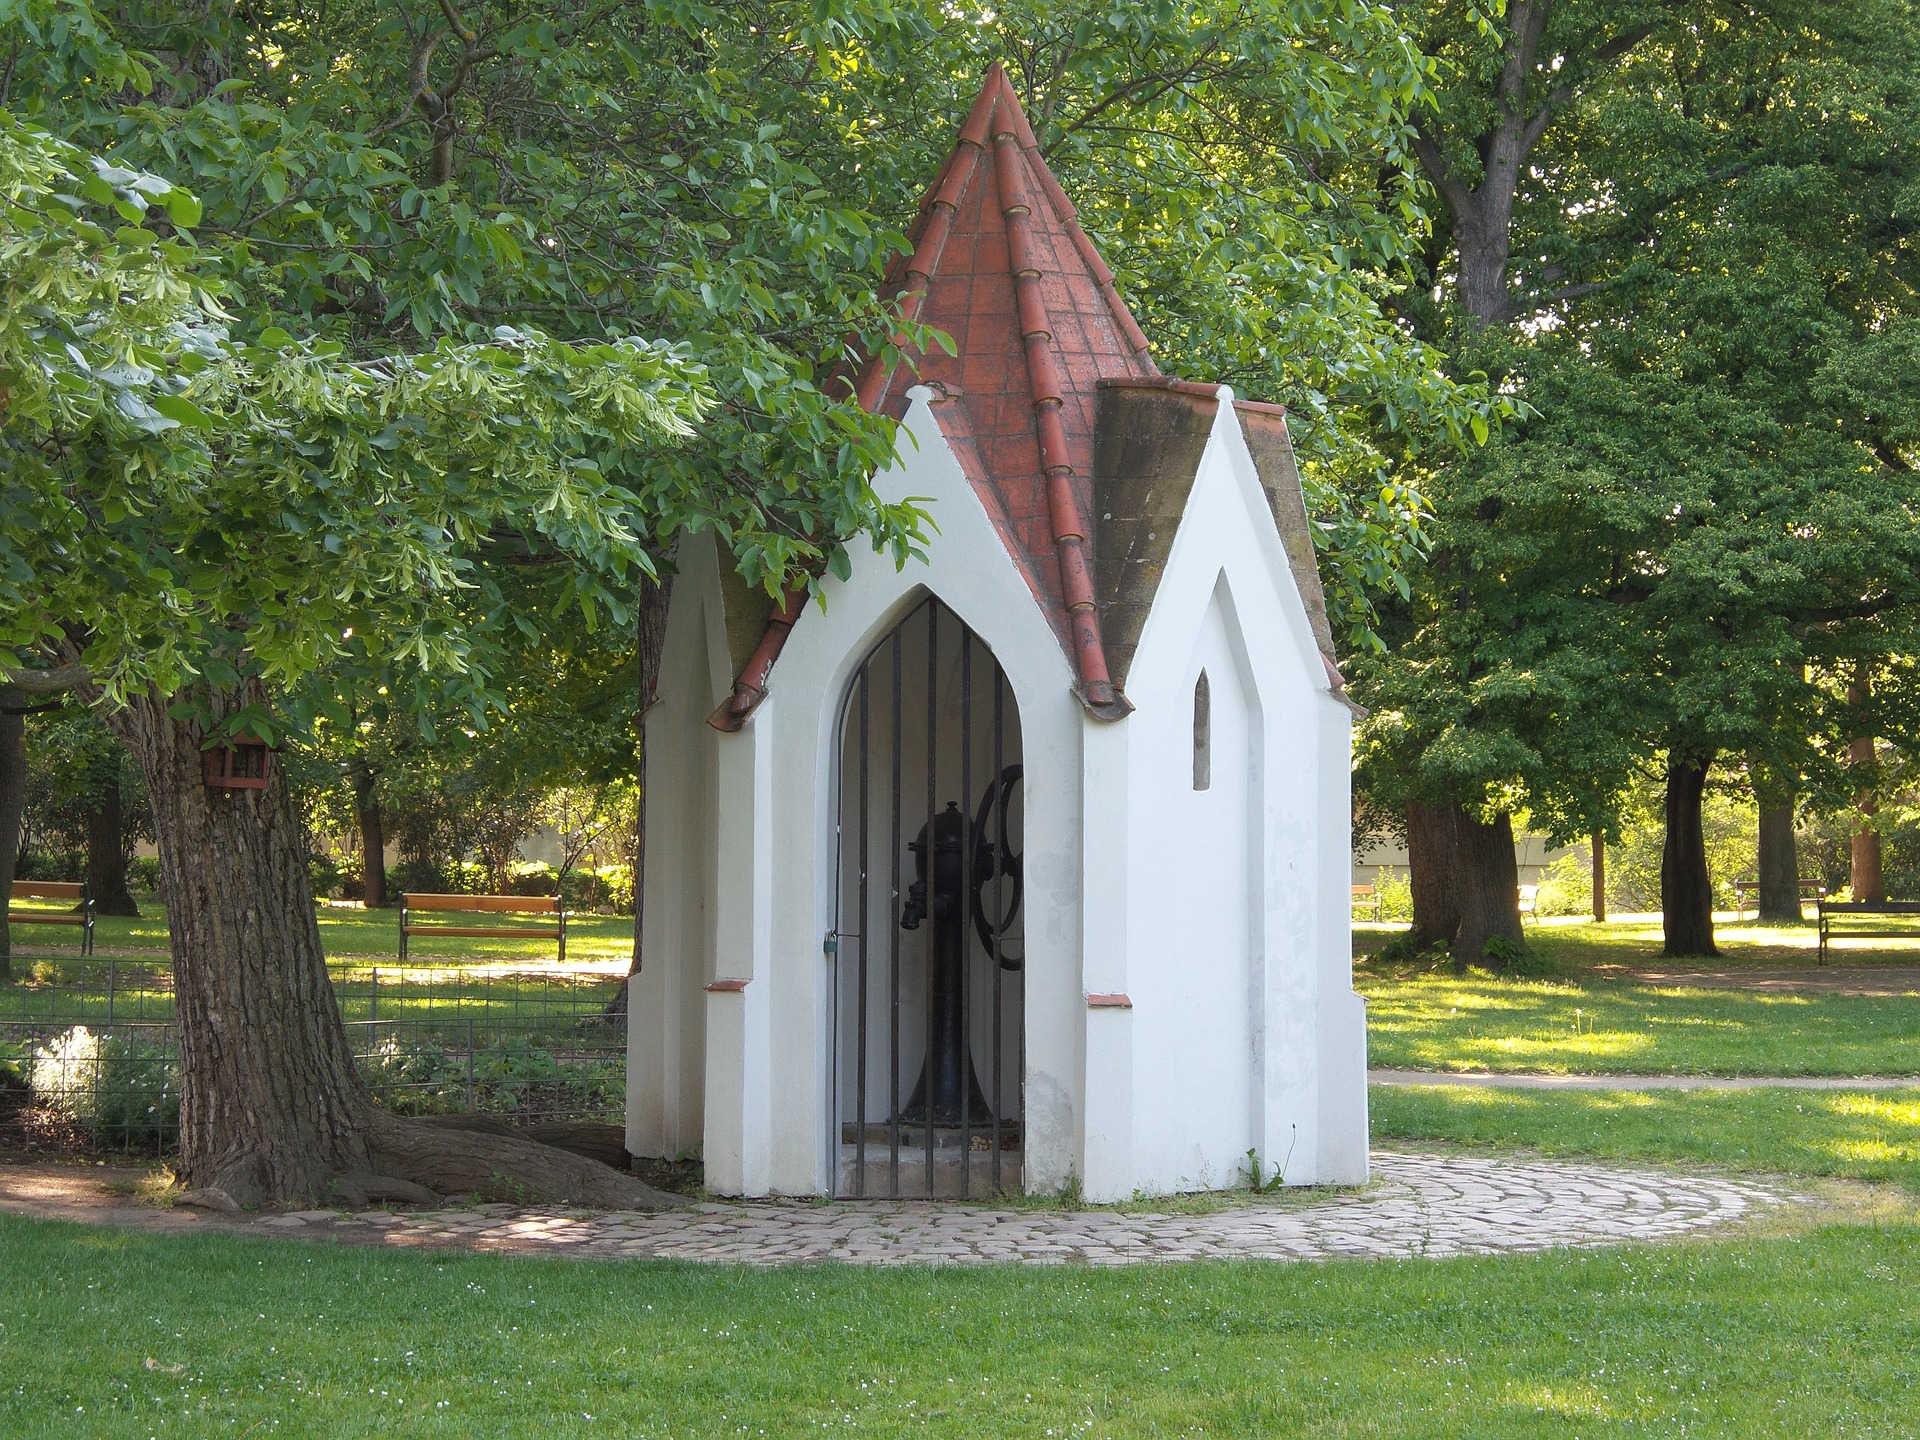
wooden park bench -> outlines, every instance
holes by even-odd
[[[1383,899],[1372,885],[1351,885],[1351,907],[1352,917],[1357,920],[1361,917],[1362,911],[1371,908],[1371,918],[1377,923],[1383,919]]]
[[[1517,911],[1523,917],[1535,917],[1537,912],[1538,893],[1541,887],[1537,884],[1522,884],[1517,887]]]
[[[11,885],[11,899],[72,902],[78,906],[77,911],[19,910],[9,904],[7,915],[9,924],[75,926],[81,928],[81,954],[92,955],[94,946],[94,905],[82,882],[15,881]]]
[[[1841,934],[1834,928],[1837,924],[1843,927],[1851,920],[1880,916],[1908,916],[1917,917],[1911,924],[1920,925],[1920,902],[1834,902],[1821,898],[1818,907],[1818,964],[1827,964],[1830,938]],[[1853,936],[1871,938],[1920,938],[1920,928],[1885,928],[1871,925],[1851,930]]]
[[[404,962],[408,955],[410,937],[489,938],[548,938],[557,940],[557,961],[565,961],[567,915],[556,897],[408,893],[402,895],[399,919],[399,959]],[[553,915],[555,922],[552,926],[484,926],[438,923],[418,924],[409,919],[413,911],[479,914],[511,913]]]

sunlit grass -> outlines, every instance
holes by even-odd
[[[1368,1000],[1370,1064],[1391,1068],[1579,1073],[1711,1073],[1765,1075],[1920,1074],[1920,996],[1871,997],[1642,985],[1604,978],[1513,980],[1434,973],[1405,976],[1362,972],[1355,983]]]
[[[325,906],[317,911],[322,943],[329,957],[378,959],[398,956],[398,911]],[[415,935],[409,949],[419,959],[553,960],[556,950],[555,941],[531,936],[525,939],[429,938]],[[568,962],[614,966],[631,956],[633,937],[632,917],[595,915],[568,917]],[[166,951],[169,937],[164,906],[150,900],[141,902],[141,917],[100,916],[96,919],[95,948],[101,952]],[[73,927],[21,926],[14,932],[14,960],[78,955],[79,934]],[[491,928],[551,928],[551,918],[508,915],[488,916],[479,922]],[[451,913],[431,918],[454,924],[471,924],[474,918]]]
[[[1553,1155],[1587,1155],[1622,1160],[1698,1164],[1733,1170],[1897,1182],[1920,1193],[1920,1089],[1874,1092],[1765,1089],[1742,1091],[1542,1091],[1450,1086],[1374,1086],[1369,1097],[1375,1141],[1420,1140],[1522,1147]]]
[[[631,962],[632,920],[624,917],[585,916],[570,920],[566,965],[556,964],[554,940],[539,938],[413,938],[406,969],[397,959],[397,912],[327,908],[317,918],[344,1019],[400,1020],[456,1010],[463,1018],[511,1020],[598,1010],[614,995]],[[102,917],[97,923],[97,954],[81,958],[76,931],[65,931],[56,947],[36,943],[46,931],[17,931],[12,984],[0,984],[0,1021],[56,1016],[69,1023],[168,1022],[174,1014],[164,912],[148,903],[142,918]],[[489,928],[532,928],[542,921],[507,918],[501,926]]]
[[[824,1433],[956,1437],[1286,1436],[1501,1440],[1511,1437],[1907,1435],[1920,1408],[1919,1230],[1903,1222],[1822,1230],[1786,1238],[1440,1261],[896,1270],[827,1265],[773,1270],[395,1252],[295,1242],[91,1231],[0,1216],[0,1433],[20,1440],[228,1435],[467,1437],[788,1437]]]
[[[1722,912],[1715,914],[1715,941],[1722,954],[1717,961],[1672,961],[1661,957],[1664,936],[1660,914],[1620,914],[1599,925],[1584,917],[1547,917],[1527,921],[1524,927],[1529,945],[1561,968],[1578,971],[1596,967],[1710,965],[1718,966],[1815,964],[1818,950],[1817,927],[1809,904],[1806,921],[1797,926],[1761,922],[1745,914]],[[1920,963],[1920,937],[1847,935],[1831,942],[1835,964]],[[1354,926],[1355,955],[1372,954],[1407,928],[1404,924],[1364,925]],[[1871,917],[1864,923],[1879,930],[1920,929],[1915,916]],[[1849,917],[1849,927],[1860,928],[1860,923]]]

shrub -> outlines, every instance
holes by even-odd
[[[618,1046],[564,1057],[520,1034],[505,1033],[475,1047],[471,1061],[472,1094],[469,1102],[469,1059],[466,1049],[433,1034],[393,1032],[359,1057],[360,1069],[382,1105],[395,1113],[413,1115],[474,1111],[528,1116],[616,1114],[624,1107],[626,1064]]]
[[[28,1082],[36,1105],[56,1119],[86,1133],[96,1144],[143,1148],[170,1145],[178,1139],[179,1099],[176,1058],[169,1048],[141,1040],[91,1032],[86,1026],[77,1026],[34,1049],[28,1059]]]
[[[15,878],[23,880],[48,881],[72,881],[86,875],[85,852],[80,850],[64,849],[43,849],[37,848],[20,850],[16,865]]]
[[[157,894],[162,886],[159,856],[136,856],[129,860],[127,868],[127,878],[130,887],[152,894]]]
[[[342,899],[346,893],[346,882],[340,868],[330,855],[311,854],[308,861],[311,888],[316,897]]]

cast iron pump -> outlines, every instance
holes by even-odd
[[[969,915],[982,947],[1007,970],[1019,971],[1023,959],[1005,954],[1004,942],[1018,913],[1022,888],[1021,856],[1011,848],[1007,810],[1023,770],[1017,765],[1007,767],[987,788],[971,821],[953,800],[921,830],[911,846],[917,871],[901,913],[901,928],[912,932],[931,920],[930,1048],[922,1073],[901,1119],[938,1126],[961,1126],[964,1094],[967,1123],[988,1123],[992,1117],[967,1052],[965,1032],[967,933]],[[998,912],[989,916],[990,901]]]

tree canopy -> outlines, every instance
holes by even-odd
[[[1369,779],[1383,791],[1449,793],[1491,810],[1521,809],[1557,840],[1608,828],[1636,767],[1659,763],[1688,774],[1729,753],[1792,775],[1801,791],[1831,775],[1853,725],[1845,682],[1859,656],[1910,653],[1920,606],[1920,446],[1908,403],[1915,380],[1915,136],[1920,28],[1905,5],[1800,6],[1780,15],[1705,4],[1661,7],[1549,6],[1536,63],[1565,79],[1566,117],[1542,123],[1514,201],[1511,271],[1497,297],[1500,329],[1437,309],[1425,317],[1458,353],[1488,367],[1532,412],[1491,447],[1450,466],[1437,495],[1439,559],[1395,618],[1395,655],[1367,675]],[[1668,896],[1669,945],[1711,948],[1702,867],[1685,893]],[[1485,95],[1462,84],[1441,114],[1464,128],[1487,116]],[[1610,57],[1604,69],[1558,57],[1581,42]],[[1694,923],[1683,938],[1672,927],[1690,906]],[[1911,707],[1887,690],[1881,709]]]

